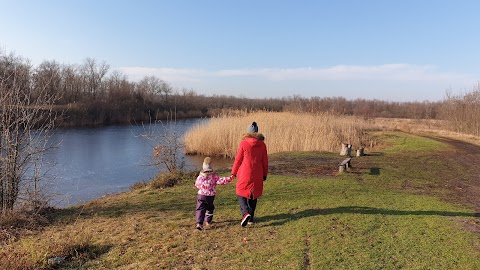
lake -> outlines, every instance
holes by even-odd
[[[142,181],[150,181],[158,172],[166,170],[157,167],[147,166],[152,162],[153,148],[156,144],[145,137],[157,136],[160,141],[167,130],[173,130],[180,136],[193,126],[209,119],[189,119],[144,126],[139,125],[111,126],[96,128],[57,129],[48,142],[59,145],[45,156],[49,168],[48,176],[44,183],[48,183],[46,192],[54,195],[51,204],[56,207],[64,207],[98,198],[106,194],[115,193],[126,191],[135,183]],[[180,155],[184,157],[188,169],[201,170],[204,156],[185,156],[182,151]],[[231,168],[233,159],[214,158],[214,168]]]

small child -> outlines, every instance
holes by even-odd
[[[204,160],[202,170],[196,180],[195,185],[199,190],[197,194],[196,217],[196,229],[203,230],[203,224],[205,220],[207,225],[211,225],[213,219],[214,203],[215,196],[216,192],[215,189],[216,185],[222,185],[226,184],[230,182],[234,179],[233,175],[229,177],[221,177],[213,171],[211,164],[211,158],[207,156]]]

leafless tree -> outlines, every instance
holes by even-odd
[[[81,72],[83,76],[84,82],[84,94],[90,96],[92,100],[95,100],[100,94],[100,96],[104,94],[101,87],[102,85],[102,81],[109,69],[109,65],[104,62],[98,64],[96,60],[91,58],[86,58],[81,68]]]
[[[165,102],[168,102],[168,98],[173,92],[173,87],[167,82],[163,80],[161,80],[160,83],[161,87],[161,91],[164,95]]]
[[[35,68],[32,75],[33,79],[33,85],[36,89],[32,92],[41,92],[45,89],[52,96],[58,96],[60,92],[62,81],[61,72],[61,68],[59,64],[55,61],[44,61],[36,68]]]
[[[64,65],[61,70],[61,74],[62,82],[60,89],[61,95],[62,98],[60,102],[64,104],[69,104],[78,102],[80,99],[80,95],[82,87],[81,82],[81,78],[78,72],[78,67],[74,65]]]
[[[153,99],[154,96],[159,95],[159,97],[162,93],[162,80],[155,76],[145,76],[143,79],[138,82],[137,87],[137,92],[144,94],[146,98]]]
[[[49,80],[42,78],[42,82],[38,87],[34,83],[31,65],[25,60],[12,54],[7,54],[0,51],[0,210],[2,214],[14,208],[20,198],[35,208],[39,206],[42,196],[39,183],[42,179],[42,157],[49,147],[47,143],[49,132],[53,129],[57,113],[53,106],[58,96],[50,92],[50,83],[56,83],[56,76],[52,76]]]
[[[447,97],[445,102],[442,107],[441,113],[441,117],[448,122],[448,126],[454,131],[476,135],[480,135],[480,82],[478,82],[469,93],[455,95],[450,92],[447,92]]]

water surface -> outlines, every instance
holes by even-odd
[[[149,166],[153,153],[152,149],[156,142],[145,138],[155,138],[161,141],[163,135],[174,130],[180,136],[193,126],[207,119],[188,119],[167,123],[142,126],[112,126],[97,128],[64,129],[56,131],[50,140],[53,143],[58,143],[59,147],[51,152],[45,157],[50,164],[56,164],[49,170],[49,176],[54,176],[49,185],[49,192],[55,194],[52,204],[57,207],[63,207],[87,201],[111,193],[126,191],[135,183],[141,181],[149,181],[160,171],[165,169]],[[182,148],[179,154],[184,157],[188,169],[200,170],[204,156],[184,156]],[[219,158],[214,160],[216,168],[227,168],[232,165],[232,160]]]

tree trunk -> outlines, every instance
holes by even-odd
[[[347,144],[342,143],[340,154],[342,156],[349,156],[351,155],[351,151],[352,145],[348,144]]]

